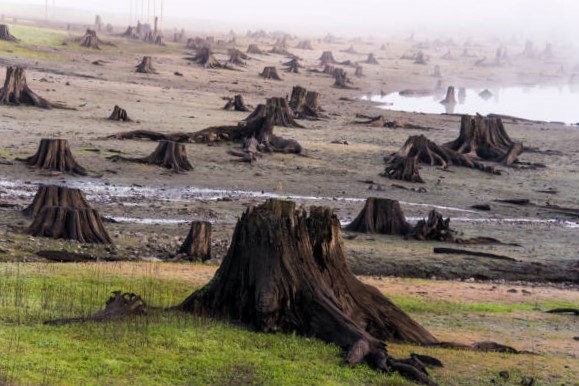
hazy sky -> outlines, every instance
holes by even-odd
[[[479,33],[498,36],[505,34],[509,37],[513,35],[536,37],[545,39],[564,36],[572,38],[578,33],[579,1],[573,0],[396,0],[336,0],[330,1],[290,0],[163,0],[165,22],[179,27],[192,28],[185,20],[206,20],[232,22],[246,27],[290,30],[294,33],[314,31],[318,33],[331,30],[335,33],[351,35],[364,34],[385,35],[403,30],[430,33],[475,35]],[[128,23],[131,7],[138,3],[138,15],[146,17],[155,13],[160,14],[161,0],[48,0],[49,5],[54,4],[58,7],[70,7],[117,16],[116,21]],[[46,0],[0,0],[0,14],[3,3],[44,5]],[[228,30],[227,25],[220,25],[222,30]]]

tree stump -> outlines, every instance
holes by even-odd
[[[38,215],[44,207],[80,208],[91,208],[84,194],[80,189],[70,188],[64,186],[52,185],[40,185],[31,204],[21,212],[26,216],[34,217]]]
[[[57,103],[52,103],[36,94],[28,87],[24,68],[20,67],[10,67],[12,66],[6,68],[6,76],[4,85],[0,90],[0,105],[17,105],[24,104],[48,109],[53,108],[69,109],[65,105]]]
[[[357,77],[363,77],[363,67],[358,65],[359,66],[356,66],[354,75]]]
[[[8,25],[2,24],[0,24],[0,40],[11,41],[17,41],[18,39],[10,33]]]
[[[139,40],[140,39],[139,35],[135,26],[131,26],[129,25],[126,30],[121,36],[125,37],[129,39],[135,40]]]
[[[313,50],[313,48],[310,40],[301,40],[303,41],[299,41],[296,47],[297,49],[308,50]]]
[[[500,174],[500,172],[491,166],[488,166],[476,161],[471,158],[457,152],[446,146],[440,146],[430,140],[423,135],[410,136],[402,147],[396,152],[384,158],[385,164],[397,164],[399,157],[416,157],[417,162],[432,166],[440,166],[444,169],[452,165],[472,168],[494,174]]]
[[[335,81],[333,86],[337,88],[348,89],[354,88],[348,84],[352,83],[350,79],[348,77],[346,71],[340,68],[336,68],[333,73],[333,78],[334,76]]]
[[[319,101],[320,95],[318,92],[308,91],[304,88],[300,86],[293,86],[289,104],[289,106],[297,118],[302,119],[317,119],[325,117],[322,114],[323,110],[320,105]]]
[[[172,172],[177,173],[193,170],[193,167],[187,158],[185,144],[167,140],[161,140],[154,151],[148,157],[134,158],[123,157],[116,155],[107,158],[113,162],[122,161],[134,162],[144,164],[157,165],[171,170]]]
[[[85,35],[78,39],[78,41],[82,47],[97,49],[100,49],[100,44],[104,44],[103,43],[98,37],[96,31],[91,29],[87,29],[85,33]]]
[[[136,71],[137,73],[156,74],[158,73],[154,68],[152,64],[152,57],[150,56],[144,56],[141,62],[136,67]]]
[[[110,120],[119,121],[129,122],[132,121],[128,115],[125,109],[122,108],[117,105],[115,105],[113,110],[111,114],[108,119]]]
[[[262,332],[292,332],[321,339],[338,345],[347,352],[343,363],[354,365],[365,360],[374,368],[408,370],[407,376],[416,377],[426,384],[434,384],[424,373],[411,366],[402,366],[388,354],[384,341],[389,340],[411,342],[417,344],[434,344],[438,341],[427,331],[376,289],[359,281],[348,269],[342,241],[340,223],[330,208],[312,207],[308,217],[304,211],[296,211],[294,201],[269,200],[260,206],[248,208],[237,223],[229,250],[213,279],[204,287],[188,296],[177,308],[194,314],[233,321]]]
[[[27,163],[31,167],[68,173],[70,174],[87,175],[86,169],[79,165],[73,156],[67,140],[63,139],[41,139],[41,141],[37,151],[33,156],[23,159],[17,158],[17,160]]]
[[[391,234],[405,235],[410,231],[411,227],[407,222],[398,201],[382,198],[369,197],[366,201],[365,206],[355,219],[344,228],[348,231],[364,233]]]
[[[323,69],[322,71],[324,74],[333,75],[336,69],[333,65],[326,64]]]
[[[202,65],[205,68],[219,68],[224,67],[217,60],[214,56],[210,48],[206,46],[200,48],[195,56],[186,58],[186,59]]]
[[[335,64],[339,63],[335,60],[331,51],[324,51],[319,59],[321,61],[321,65],[331,64]]]
[[[367,58],[365,62],[367,64],[376,65],[380,64],[379,63],[376,58],[375,58],[373,53],[369,53]]]
[[[211,223],[207,222],[193,221],[190,230],[185,240],[181,246],[178,252],[186,255],[189,260],[194,261],[206,261],[211,259],[211,229],[212,231]]]
[[[447,89],[446,97],[441,101],[440,102],[441,104],[450,105],[454,105],[458,102],[456,102],[455,94],[455,90],[453,86],[449,86]]]
[[[473,117],[468,115],[463,115],[461,119],[461,126],[459,136],[456,140],[444,144],[443,147],[454,150],[458,153],[478,157],[485,160],[502,163],[507,166],[512,165],[523,151],[523,144],[518,142],[513,142],[507,133],[500,117],[485,117],[478,115]]]
[[[265,79],[282,80],[280,76],[279,76],[277,72],[276,67],[272,66],[265,66],[263,70],[259,75]]]
[[[266,105],[259,104],[251,114],[243,120],[246,121],[251,121],[252,119],[272,116],[274,125],[288,127],[302,128],[304,127],[295,121],[295,115],[285,98],[276,97],[266,99]]]
[[[383,176],[392,179],[420,183],[424,183],[424,181],[419,174],[419,170],[417,160],[417,156],[413,157],[399,157],[392,163],[388,165],[385,169],[384,173],[380,174]]]
[[[58,207],[44,207],[35,217],[33,222],[28,229],[27,233],[33,236],[46,237],[57,239],[69,239],[78,241],[84,243],[107,244],[111,244],[112,242],[102,223],[101,218],[97,210],[90,208]]]
[[[237,49],[232,49],[228,51],[230,56],[228,62],[229,63],[240,66],[245,66],[248,64],[244,61],[250,59],[249,56]]]
[[[444,219],[441,213],[433,209],[429,214],[427,219],[419,220],[410,232],[408,236],[417,240],[425,241],[427,240],[454,242],[455,241],[454,232],[450,227],[450,218]]]
[[[265,53],[255,44],[249,44],[247,51],[247,53],[252,54],[264,55]]]
[[[249,108],[246,106],[242,95],[238,94],[239,95],[236,95],[232,98],[228,98],[228,101],[223,108],[225,110],[232,110],[236,111],[245,112],[249,111]]]
[[[303,67],[299,62],[299,59],[295,58],[283,64],[286,68],[285,71],[291,73],[299,73],[299,69]]]

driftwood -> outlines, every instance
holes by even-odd
[[[506,131],[501,119],[493,117],[491,118],[478,115],[474,117],[467,115],[463,115],[461,119],[461,126],[459,136],[456,140],[444,144],[443,147],[451,149],[461,154],[478,157],[485,160],[502,163],[509,166],[516,162],[518,156],[522,153],[523,149],[522,143],[512,141]]]
[[[263,71],[259,75],[265,79],[282,80],[280,76],[279,76],[277,72],[276,67],[272,66],[266,66],[268,67],[264,67]]]
[[[39,96],[30,89],[27,84],[25,70],[21,67],[10,67],[12,66],[6,68],[6,77],[4,82],[4,86],[0,89],[0,105],[19,105],[23,104],[48,109],[52,108],[71,109],[62,104],[56,103],[52,103],[45,99]]]
[[[304,88],[300,86],[293,86],[289,104],[289,105],[296,117],[300,119],[315,119],[324,118],[326,117],[322,114],[323,110],[320,105],[319,99],[320,95],[318,92],[308,91]]]
[[[9,28],[8,26],[4,24],[0,24],[0,40],[9,41],[18,41],[18,39],[10,33]]]
[[[386,166],[385,171],[381,175],[388,178],[398,180],[420,183],[424,182],[419,173],[419,169],[416,155],[413,157],[406,157],[402,156],[397,158],[391,163]]]
[[[251,114],[243,120],[246,121],[250,121],[256,118],[261,118],[267,116],[272,116],[274,121],[274,125],[288,127],[303,128],[303,126],[296,122],[294,112],[285,98],[280,97],[266,98],[266,105],[259,104]]]
[[[193,167],[187,158],[185,144],[166,140],[161,140],[154,151],[148,157],[131,158],[115,155],[107,158],[113,162],[124,161],[146,164],[157,165],[171,170],[172,172],[177,173],[193,170]]]
[[[507,256],[484,252],[480,252],[461,249],[440,247],[433,248],[433,252],[437,254],[454,254],[465,255],[495,259],[499,260],[516,261],[516,259]]]
[[[108,119],[110,120],[119,121],[129,122],[133,120],[129,117],[125,109],[122,108],[117,105],[115,105],[113,110],[111,114]]]
[[[63,139],[41,139],[37,152],[33,156],[25,158],[17,158],[16,160],[24,162],[32,167],[42,169],[81,175],[88,175],[86,169],[79,165],[74,158],[67,140]]]
[[[211,229],[212,231],[211,223],[207,222],[193,221],[191,225],[188,235],[179,249],[178,253],[186,255],[189,260],[194,261],[206,261],[211,259]]]
[[[132,293],[121,293],[121,291],[114,291],[112,296],[107,300],[105,309],[98,312],[88,317],[66,318],[45,321],[44,323],[48,325],[63,325],[77,323],[94,322],[113,321],[132,316],[144,315],[146,311],[146,303],[141,297]]]
[[[470,157],[459,153],[446,146],[439,146],[422,135],[417,136],[410,136],[402,147],[396,152],[384,158],[386,164],[393,164],[397,162],[400,157],[416,157],[418,162],[428,165],[435,166],[440,166],[444,169],[450,166],[459,166],[472,168],[494,174],[500,174],[500,172],[494,168],[483,164],[474,160]]]
[[[77,208],[91,208],[84,194],[80,189],[70,188],[64,186],[50,185],[40,185],[31,204],[22,211],[25,216],[36,217],[41,212],[43,208],[48,207]]]
[[[136,66],[136,72],[141,73],[152,74],[156,74],[158,73],[154,68],[152,64],[152,57],[148,56],[144,56],[140,64]]]
[[[102,223],[101,218],[97,210],[92,208],[62,207],[50,206],[52,207],[43,207],[35,217],[31,225],[27,230],[27,233],[33,236],[46,237],[57,239],[69,239],[78,241],[82,243],[107,244],[111,244],[112,241]]]
[[[303,211],[295,211],[295,202],[280,200],[270,200],[257,207],[249,207],[237,223],[229,250],[216,274],[209,284],[189,296],[176,308],[199,315],[229,320],[262,332],[292,332],[321,339],[338,345],[347,352],[343,362],[352,366],[364,361],[383,371],[395,370],[407,377],[429,385],[435,384],[421,369],[393,358],[388,354],[384,340],[405,341],[417,344],[434,344],[438,341],[427,331],[373,287],[362,283],[349,271],[344,253],[339,220],[329,208],[313,207],[308,217]]]
[[[194,62],[201,65],[206,69],[211,68],[222,68],[223,66],[214,56],[210,48],[206,46],[199,48],[195,56],[191,57],[186,57],[186,59]]]
[[[147,130],[135,130],[133,131],[118,133],[109,136],[106,138],[113,139],[117,139],[121,140],[130,139],[148,139],[154,141],[160,141],[187,142],[191,142],[191,135],[186,133],[170,133],[166,134],[158,132]]]
[[[238,94],[239,95],[236,95],[232,98],[227,98],[227,102],[223,108],[225,110],[232,110],[236,111],[245,112],[249,111],[249,108],[246,106],[242,95]]]
[[[345,227],[345,230],[354,232],[367,233],[390,234],[406,235],[410,231],[411,227],[407,222],[398,201],[382,198],[369,197],[366,201],[363,209],[353,221]]]

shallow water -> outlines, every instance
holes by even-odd
[[[507,115],[532,120],[556,122],[563,122],[568,124],[579,123],[579,87],[566,86],[536,86],[493,88],[487,89],[492,94],[486,98],[479,95],[484,89],[462,89],[456,88],[455,93],[456,105],[444,105],[439,102],[445,98],[446,91],[442,90],[427,96],[402,96],[398,92],[385,95],[373,95],[361,97],[362,99],[380,103],[381,108],[399,111],[440,114],[444,113],[453,114],[473,114],[478,113],[482,115],[493,114]]]

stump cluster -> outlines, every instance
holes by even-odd
[[[134,162],[144,164],[157,165],[171,170],[172,172],[177,173],[193,170],[193,167],[187,158],[186,149],[184,144],[168,140],[161,140],[154,151],[148,157],[130,158],[116,155],[107,158],[113,162],[122,161]]]
[[[49,170],[86,176],[88,174],[85,168],[79,165],[72,155],[68,141],[64,139],[41,139],[37,152],[33,156],[21,159],[20,157],[16,159],[25,163],[34,168]]]

